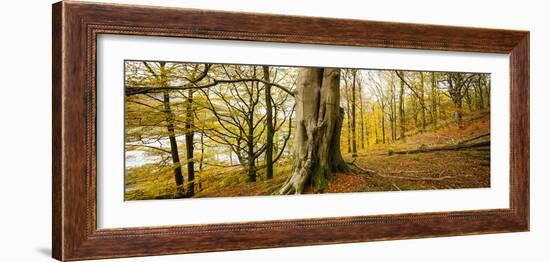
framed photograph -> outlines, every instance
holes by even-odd
[[[529,32],[521,31],[289,16],[75,2],[53,4],[53,257],[61,261],[354,242],[524,231],[529,231]]]

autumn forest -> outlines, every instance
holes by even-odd
[[[131,200],[331,193],[477,188],[490,187],[490,111],[491,83],[490,74],[465,72],[443,72],[271,66],[126,60],[125,69],[125,200]]]

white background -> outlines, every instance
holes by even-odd
[[[550,29],[546,26],[548,6],[544,6],[544,1],[526,0],[518,2],[466,0],[462,1],[401,1],[391,0],[367,2],[363,1],[340,0],[335,2],[279,0],[249,1],[242,0],[224,1],[205,0],[199,1],[118,1],[214,9],[338,17],[379,20],[518,29],[525,29],[531,31],[531,166],[531,233],[521,233],[423,239],[291,248],[271,249],[128,259],[124,261],[234,261],[291,261],[304,259],[322,261],[346,260],[351,261],[396,261],[400,260],[417,261],[548,261],[549,255],[546,249],[550,240],[550,214],[548,210],[550,198],[550,176],[547,150],[550,146],[550,126],[548,122],[550,91],[546,80],[550,66]],[[1,184],[0,197],[2,212],[0,216],[0,241],[2,245],[1,260],[10,261],[48,261],[51,253],[51,139],[51,20],[50,1],[11,1],[4,3],[0,11],[2,39],[0,43],[1,72],[0,121],[1,152],[0,165]]]
[[[509,60],[507,55],[413,50],[331,46],[256,42],[112,35],[100,35],[98,42],[97,98],[98,104],[97,134],[98,162],[98,227],[103,228],[234,222],[348,216],[503,208],[509,208],[509,113]],[[491,110],[501,117],[491,117],[491,161],[499,164],[491,165],[491,187],[474,189],[355,193],[351,194],[325,194],[294,196],[279,196],[135,201],[123,201],[124,178],[121,174],[124,169],[124,120],[123,62],[127,59],[229,63],[243,63],[280,65],[325,66],[348,68],[359,68],[433,70],[467,72],[483,72],[491,74]]]

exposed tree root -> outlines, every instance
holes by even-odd
[[[371,174],[375,174],[376,172],[376,171],[368,169],[363,168],[355,164],[355,158],[354,161],[350,162],[346,162],[347,165],[349,169],[348,172],[357,173],[364,175]]]

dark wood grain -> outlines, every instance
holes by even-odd
[[[530,80],[529,33],[526,33],[524,38],[519,42],[510,53],[510,102],[511,106],[510,113],[510,135],[511,139],[510,144],[510,186],[511,194],[510,203],[511,209],[515,211],[517,217],[522,219],[522,223],[529,227],[529,210],[530,206],[529,199],[529,155],[530,135],[529,90]]]
[[[61,20],[61,5],[53,5],[52,12],[52,40],[52,105],[52,162],[52,226],[52,256],[59,259],[62,255],[62,226],[63,220],[62,211],[63,200],[62,196],[63,192],[62,187],[62,169],[61,162],[62,156],[61,143],[62,119],[61,115],[62,109],[61,110],[62,98],[61,94],[62,84],[62,43],[63,43],[61,30],[62,26]]]
[[[529,230],[529,32],[518,31],[350,20],[224,12],[184,9],[73,2],[60,2],[53,5],[53,93],[52,143],[53,197],[53,257],[60,260],[73,260],[182,253],[367,241],[522,231]],[[145,228],[99,229],[96,225],[96,53],[96,42],[98,34],[115,34],[180,37],[315,44],[432,50],[502,53],[510,55],[511,118],[510,155],[510,208],[505,209],[435,213],[426,213],[257,222]]]

